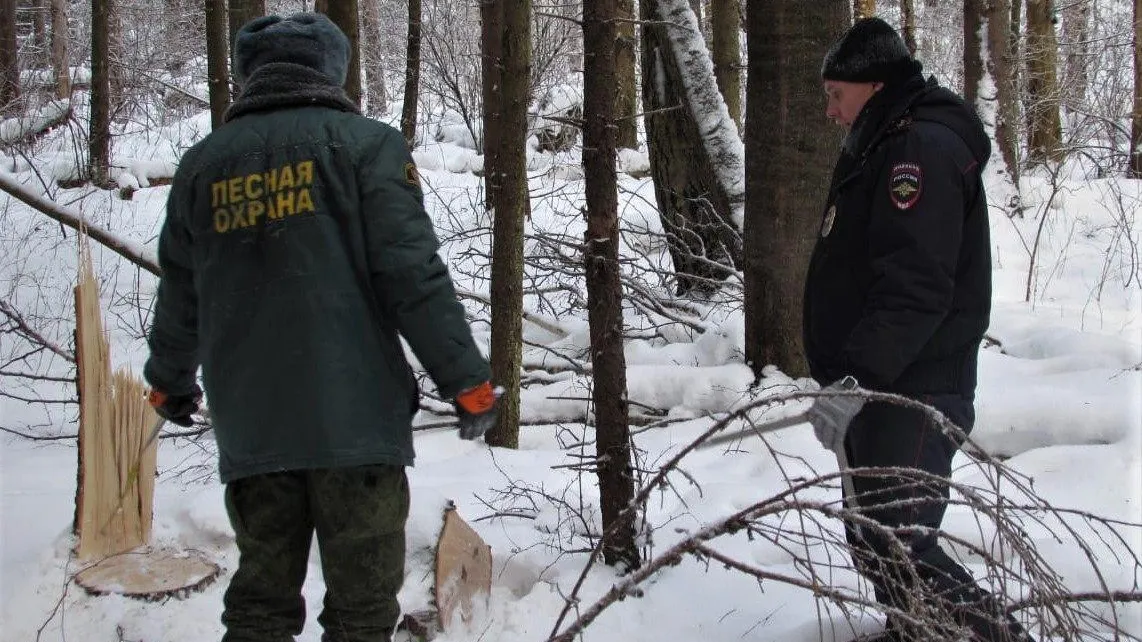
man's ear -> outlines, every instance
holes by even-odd
[[[874,82],[873,85],[873,89],[874,93],[878,92],[879,91],[884,87],[884,83],[882,82]]]

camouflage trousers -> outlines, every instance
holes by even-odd
[[[227,484],[225,495],[227,512],[235,533],[241,559],[224,596],[223,625],[227,628],[222,642],[288,642],[303,631],[306,611],[301,591],[305,579],[312,538],[316,534],[326,588],[322,612],[317,619],[323,628],[322,642],[378,642],[390,640],[401,610],[396,597],[404,579],[405,527],[409,508],[409,488],[403,466],[370,465],[347,468],[279,472],[240,479]]]

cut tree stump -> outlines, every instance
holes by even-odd
[[[75,574],[74,581],[92,595],[115,594],[146,601],[157,601],[169,598],[182,599],[209,586],[221,574],[221,568],[199,551],[180,551],[146,548],[107,557]]]

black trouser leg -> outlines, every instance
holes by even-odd
[[[924,593],[947,605],[956,622],[971,629],[977,640],[1001,642],[1029,639],[1015,620],[1003,615],[992,596],[976,585],[972,576],[941,549],[935,534],[901,534],[897,545],[883,533],[872,529],[859,530],[846,523],[846,536],[853,550],[854,564],[873,584],[878,602],[905,610],[918,594],[916,583],[921,580],[926,586]],[[919,469],[946,481],[950,475],[951,461],[960,444],[946,436],[919,411],[885,403],[869,403],[849,428],[845,446],[851,467],[896,467]],[[917,525],[937,531],[943,519],[949,494],[948,486],[898,477],[872,477],[853,475],[853,488],[865,516],[891,529]],[[974,409],[971,399],[951,395],[922,398],[967,431],[974,425]],[[906,639],[924,639],[924,631],[900,630]]]

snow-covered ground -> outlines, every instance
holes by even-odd
[[[1023,186],[1027,217],[1011,221],[997,206],[992,214],[995,293],[990,346],[982,352],[975,442],[1030,479],[1039,495],[1056,506],[1142,524],[1142,304],[1137,242],[1142,239],[1142,181],[1067,179],[1049,209],[1033,282],[1033,303],[1023,302],[1030,260],[1028,251],[1050,193],[1047,179],[1030,175]],[[418,465],[410,471],[413,500],[402,605],[411,612],[429,604],[431,549],[440,528],[440,507],[450,499],[492,547],[495,563],[491,602],[472,625],[441,640],[546,640],[586,561],[583,534],[598,532],[598,498],[593,476],[579,477],[566,466],[593,452],[593,431],[578,421],[589,393],[585,379],[568,372],[533,381],[523,395],[520,450],[509,451],[461,441],[448,429],[431,429],[417,434]],[[202,551],[226,569],[221,581],[182,600],[148,603],[117,597],[90,597],[68,581],[78,567],[70,557],[76,457],[74,441],[36,442],[0,433],[0,639],[5,640],[215,640],[220,636],[221,593],[237,559],[208,442],[162,440],[155,504],[154,545]],[[583,636],[598,642],[642,640],[842,640],[879,627],[876,616],[841,612],[800,589],[777,582],[762,583],[717,564],[690,558],[657,574],[642,596],[615,604]],[[755,399],[750,371],[741,362],[743,324],[740,311],[703,306],[700,336],[676,325],[627,343],[631,401],[666,410],[676,421],[638,432],[643,467],[653,469],[710,426],[718,415]],[[706,449],[687,457],[671,492],[654,493],[648,511],[655,555],[707,523],[786,489],[791,481],[833,471],[837,464],[803,425],[730,449]],[[74,235],[61,242],[59,226],[16,202],[0,196],[0,292],[39,320],[62,317],[57,338],[66,346],[66,318],[74,274]],[[417,150],[431,213],[446,242],[443,250],[462,289],[487,295],[486,260],[467,252],[489,244],[480,179],[466,172],[483,160],[451,143],[434,143]],[[1094,546],[1089,560],[1073,538],[1029,528],[1027,536],[1068,586],[1077,591],[1099,589],[1096,567],[1110,589],[1135,590],[1139,569],[1125,553],[1142,554],[1140,528],[1121,526],[1126,545]],[[139,372],[146,352],[140,337],[155,280],[106,250],[95,248],[115,360]],[[533,217],[527,229],[582,238],[582,185],[576,154],[557,156],[531,154]],[[109,192],[59,190],[53,197],[152,251],[168,187],[151,187],[123,202]],[[587,349],[586,315],[548,308],[532,295],[526,305],[545,322],[524,324],[528,340],[546,347],[526,350],[527,364],[560,365],[562,355],[581,360]],[[116,163],[141,180],[176,162],[178,150],[210,126],[201,116],[165,129],[118,138]],[[0,427],[48,434],[75,433],[74,411],[0,398]],[[806,570],[781,546],[739,535],[718,542],[718,551],[773,573],[802,577]],[[620,211],[626,228],[658,230],[649,179],[621,178]],[[72,175],[74,158],[65,139],[43,141],[35,162],[48,179]],[[316,642],[323,583],[314,554],[305,590],[310,618],[300,640]],[[991,537],[964,508],[953,508],[944,523],[949,533],[986,547]],[[578,598],[589,605],[621,578],[601,564],[591,570]],[[665,248],[646,233],[626,237],[623,253],[641,252],[645,261],[664,261]],[[987,468],[960,454],[955,480],[984,485]],[[1142,609],[1120,605],[1121,628],[1142,637]],[[778,393],[808,385],[772,371],[761,394]],[[856,575],[842,567],[817,571],[835,586],[858,587]],[[468,299],[478,341],[488,341],[487,311]],[[834,486],[810,489],[808,497],[839,503],[839,491]],[[67,394],[46,383],[21,392],[52,398]],[[35,182],[30,165],[21,159],[14,166],[21,181]],[[507,490],[529,487],[533,501],[507,500]],[[993,203],[1005,202],[1003,186],[991,175]],[[982,570],[968,550],[954,547],[971,569]],[[648,328],[648,321],[629,311],[629,325]],[[628,153],[622,164],[636,168],[646,161]],[[483,223],[482,234],[461,234]],[[823,524],[836,536],[840,524]],[[419,421],[440,421],[424,412]]]

